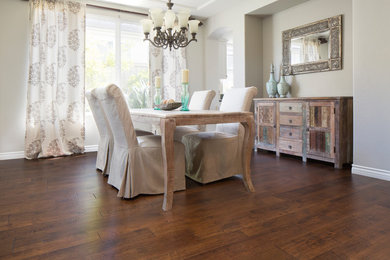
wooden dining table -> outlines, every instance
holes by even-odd
[[[200,125],[226,123],[241,123],[245,129],[242,164],[243,162],[243,171],[242,175],[244,184],[248,191],[254,192],[254,188],[251,179],[251,172],[250,165],[254,134],[254,118],[252,112],[228,112],[208,110],[194,111],[182,111],[178,110],[168,111],[149,109],[130,109],[132,120],[136,123],[148,124],[160,127],[161,133],[162,154],[164,170],[164,198],[162,208],[165,211],[169,211],[172,207],[173,200],[174,182],[175,171],[174,166],[174,133],[176,126],[189,125]]]

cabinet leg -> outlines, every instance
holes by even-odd
[[[342,169],[343,168],[343,164],[339,162],[337,162],[334,164],[334,168],[337,169]]]
[[[276,156],[279,157],[280,157],[280,152],[278,151],[276,151]]]

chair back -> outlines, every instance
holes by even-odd
[[[245,88],[232,88],[227,91],[224,95],[221,103],[220,110],[220,111],[229,112],[249,111],[253,98],[256,96],[257,92],[257,88],[255,87],[249,87]]]
[[[100,136],[102,137],[107,136],[112,136],[111,131],[109,127],[107,120],[106,122],[106,117],[99,103],[99,100],[93,95],[92,95],[91,91],[89,91],[85,93],[93,116]]]
[[[126,146],[129,148],[134,146],[138,146],[138,142],[136,136],[129,109],[127,103],[123,94],[120,88],[113,84],[109,85],[109,86],[92,90],[92,94],[98,99],[101,105],[109,123],[114,139],[115,147],[120,146]]]
[[[250,109],[253,98],[257,95],[257,87],[248,87],[246,88],[231,88],[225,93],[220,106],[220,111],[228,112],[232,112],[249,111]],[[238,134],[239,124],[237,123],[232,123],[230,124],[217,124],[216,129],[219,132],[224,132],[232,134]]]
[[[203,91],[195,91],[192,95],[189,106],[190,111],[191,110],[209,110],[210,108],[211,103],[216,94],[214,90],[205,90]]]

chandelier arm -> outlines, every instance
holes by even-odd
[[[197,39],[192,39],[189,41],[184,45],[179,46],[181,47],[187,47],[190,43],[194,41],[197,42]]]
[[[162,47],[164,46],[157,45],[151,40],[149,38],[147,39],[143,39],[143,41],[148,41],[155,47],[160,48],[158,47]]]

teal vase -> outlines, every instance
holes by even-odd
[[[188,105],[189,103],[189,94],[188,83],[182,83],[182,86],[181,101],[182,104],[181,111],[189,111]]]
[[[266,89],[268,94],[270,98],[272,98],[276,97],[277,91],[277,83],[274,77],[274,67],[272,63],[271,66],[270,73],[270,77],[269,81],[266,84]]]
[[[285,76],[281,74],[280,81],[277,86],[277,88],[279,95],[281,98],[285,98],[287,95],[290,89],[290,85],[286,82],[285,77]]]
[[[160,108],[156,107],[161,104],[161,90],[160,88],[156,88],[155,90],[154,103],[154,109],[156,110],[160,110]]]

